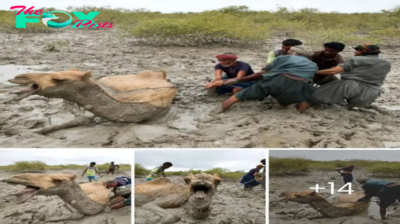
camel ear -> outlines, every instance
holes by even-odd
[[[214,174],[213,176],[214,182],[215,185],[219,185],[222,180],[222,179],[218,174]]]
[[[91,71],[88,71],[84,72],[85,73],[81,76],[81,80],[86,80],[90,78],[91,77],[92,77]]]
[[[188,184],[189,184],[194,176],[192,173],[188,174],[184,179],[185,183]]]

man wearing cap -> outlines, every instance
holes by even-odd
[[[122,176],[121,177],[117,177],[110,181],[105,182],[105,187],[108,189],[113,188],[114,197],[115,196],[117,196],[117,192],[116,191],[118,187],[129,185],[131,184],[131,178]]]
[[[366,43],[368,44],[358,45],[355,49],[355,56],[347,60],[343,63],[333,68],[317,71],[316,75],[333,75],[341,73],[341,80],[328,83],[320,87],[313,93],[312,98],[313,103],[322,104],[339,104],[346,100],[348,104],[348,108],[351,109],[354,107],[363,107],[368,105],[375,101],[379,96],[381,92],[381,87],[384,81],[391,69],[391,64],[386,60],[379,57],[380,51],[379,47],[377,45]]]
[[[254,72],[249,64],[241,61],[237,61],[238,57],[234,54],[230,53],[221,54],[216,56],[219,62],[215,67],[215,76],[213,80],[208,84],[204,87],[207,89],[210,96],[214,95],[215,91],[219,95],[227,93],[232,93],[234,94],[253,84],[255,81],[250,81],[236,84],[234,85],[230,85],[215,87],[211,87],[213,82],[220,80],[224,80],[232,78],[241,78],[253,74]],[[222,74],[225,73],[225,76]]]
[[[308,99],[314,90],[313,83],[313,77],[318,69],[317,64],[308,59],[313,53],[300,46],[297,47],[292,47],[289,51],[289,55],[278,56],[273,62],[262,69],[261,71],[249,76],[241,78],[235,78],[227,80],[223,80],[215,82],[214,85],[229,85],[247,81],[261,79],[253,85],[234,95],[223,102],[220,108],[214,112],[220,113],[229,108],[237,102],[241,101],[262,99],[269,96],[269,95],[275,98],[283,107],[291,104],[295,104],[298,111],[302,112],[308,109],[309,105]]]
[[[316,51],[315,51],[313,56],[310,59],[318,65],[318,70],[330,69],[344,62],[343,58],[342,57],[339,53],[343,51],[346,45],[340,42],[327,42],[329,43],[324,43],[324,50]],[[339,80],[340,79],[333,75],[315,75],[314,78],[314,83],[318,85],[322,85],[333,81]]]
[[[370,199],[375,196],[379,198],[380,200],[379,204],[380,208],[380,215],[382,220],[386,219],[386,211],[387,207],[388,207],[396,202],[396,199],[400,201],[400,185],[395,184],[394,182],[390,181],[376,179],[362,178],[356,180],[359,182],[364,190],[365,196],[356,202],[362,202]]]
[[[270,51],[268,58],[266,61],[266,65],[270,64],[271,63],[279,56],[283,55],[287,55],[290,48],[294,46],[298,46],[302,45],[302,42],[300,40],[294,39],[287,39],[282,42],[282,44],[281,49],[277,50]]]

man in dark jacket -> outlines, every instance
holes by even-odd
[[[311,56],[311,60],[317,64],[319,70],[329,69],[335,67],[339,64],[344,63],[344,61],[342,57],[339,53],[343,51],[345,47],[345,44],[338,42],[327,42],[329,43],[324,43],[324,50],[316,51],[314,53],[312,57]],[[315,75],[313,80],[315,84],[320,85],[326,84],[326,83],[334,81],[339,80],[339,78],[333,75]]]
[[[366,200],[370,200],[374,196],[380,199],[379,207],[380,205],[380,216],[383,221],[386,217],[386,210],[388,207],[396,202],[396,200],[400,200],[400,186],[391,181],[381,180],[377,179],[362,178],[356,180],[361,184],[366,196],[358,200],[357,202],[361,202]]]

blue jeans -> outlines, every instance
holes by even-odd
[[[232,85],[223,85],[216,88],[216,91],[217,95],[220,95],[228,93],[232,93],[232,90],[235,88],[240,88],[244,89],[256,83],[256,81],[247,81],[249,82],[245,82]],[[230,79],[229,77],[225,76],[222,77],[223,80]]]
[[[97,177],[95,176],[87,176],[87,177],[90,183],[91,181],[92,183],[92,179],[94,181],[98,181]]]

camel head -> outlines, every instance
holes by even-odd
[[[301,192],[283,192],[278,196],[280,197],[284,197],[284,200],[289,201],[293,201],[297,202],[301,204],[308,204],[312,201],[318,201],[325,200],[325,199],[321,194],[317,193],[314,191],[305,191]]]
[[[212,198],[216,191],[218,186],[222,180],[218,174],[214,174],[214,175],[202,173],[194,175],[190,173],[184,179],[188,186],[189,192],[189,196],[188,201],[194,210],[200,211],[208,208],[211,204]],[[198,218],[204,218],[203,216]]]
[[[0,181],[13,185],[24,185],[25,187],[24,189],[14,194],[17,203],[23,203],[31,198],[36,195],[59,195],[64,193],[72,188],[65,187],[65,183],[66,184],[73,182],[76,177],[76,174],[47,174],[27,173],[22,174],[18,174],[2,180]]]
[[[31,95],[41,95],[46,97],[59,98],[69,92],[73,93],[73,91],[83,87],[87,84],[90,79],[91,75],[91,71],[80,71],[76,69],[69,70],[51,73],[28,73],[22,74],[15,76],[13,79],[7,80],[11,83],[27,87],[23,89],[12,93],[18,95],[13,100],[21,100]]]

